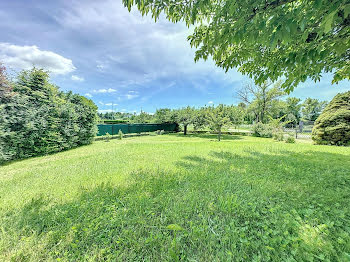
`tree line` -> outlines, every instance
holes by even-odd
[[[0,163],[5,161],[52,153],[91,143],[96,135],[97,107],[92,101],[82,96],[68,92],[63,92],[56,86],[50,82],[49,75],[45,70],[35,68],[18,73],[14,81],[10,81],[7,77],[5,67],[0,65]]]
[[[231,125],[238,127],[242,124],[253,124],[259,123],[266,124],[270,123],[279,118],[286,126],[295,127],[301,120],[308,121],[315,121],[319,116],[327,104],[327,102],[312,98],[308,98],[303,101],[295,97],[289,97],[283,99],[286,94],[281,87],[281,82],[271,83],[266,82],[261,85],[248,84],[237,92],[237,96],[240,100],[239,105],[229,105],[207,106],[199,108],[191,107],[186,107],[178,109],[160,108],[153,114],[142,112],[135,114],[117,112],[99,113],[100,119],[118,119],[133,123],[158,123],[175,122],[181,125],[185,135],[187,132],[188,126],[192,125],[195,130],[199,130],[205,127],[221,132],[222,127],[226,125]]]

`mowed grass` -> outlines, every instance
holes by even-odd
[[[0,168],[0,261],[210,261],[350,261],[350,148],[322,146],[301,143],[289,144],[261,138],[234,136],[224,136],[223,141],[217,143],[215,135],[194,135],[186,136],[174,134],[170,135],[129,138],[123,140],[101,141],[91,145],[52,155],[14,162]]]

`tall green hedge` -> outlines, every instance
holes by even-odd
[[[96,127],[97,117],[97,107],[92,101],[84,97],[70,92],[66,93],[59,91],[58,87],[50,83],[48,73],[42,70],[34,68],[34,69],[22,72],[18,75],[17,80],[12,83],[5,81],[0,82],[0,163],[9,160],[51,153],[91,143],[97,131]]]
[[[344,93],[340,93],[334,97],[332,101],[328,105],[317,119],[313,128],[312,133],[312,138],[316,144],[345,145],[350,145],[350,91]]]

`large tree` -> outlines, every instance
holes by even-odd
[[[301,100],[301,99],[294,97],[288,97],[285,102],[285,108],[286,120],[290,122],[289,123],[293,125],[293,127],[297,125],[297,124],[300,120],[301,116],[301,109],[302,105],[300,104]]]
[[[325,107],[326,107],[327,103],[326,101],[319,101],[318,99],[306,98],[302,105],[302,110],[303,118],[306,120],[315,121],[321,113]]]
[[[268,119],[267,116],[272,115],[276,113],[276,107],[279,107],[279,103],[278,98],[284,95],[284,93],[281,88],[280,82],[276,82],[275,84],[265,82],[260,85],[246,84],[242,89],[237,92],[238,97],[246,104],[248,105],[248,110],[253,113],[255,118],[256,122],[261,122],[265,123]]]
[[[350,77],[350,16],[350,0],[251,0],[247,1],[225,0],[123,0],[124,5],[130,10],[135,4],[143,15],[151,12],[156,21],[163,12],[171,22],[185,21],[187,25],[195,25],[194,33],[188,38],[193,46],[198,49],[194,60],[207,59],[210,55],[218,66],[227,70],[237,66],[241,72],[254,78],[256,84],[261,84],[268,80],[274,81],[282,77],[284,82],[282,87],[289,91],[308,78],[318,81],[323,72],[329,72],[333,74],[333,83]]]

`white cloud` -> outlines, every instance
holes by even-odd
[[[24,46],[14,45],[7,43],[0,43],[0,59],[6,66],[15,68],[16,69],[29,69],[35,66],[49,71],[53,74],[60,75],[67,74],[72,72],[76,69],[71,60],[53,52],[40,50],[37,46]]]
[[[84,77],[80,77],[76,75],[72,75],[71,78],[73,81],[82,82],[85,80]]]
[[[208,104],[214,104],[214,102],[213,101],[209,101]]]
[[[111,103],[105,103],[107,104],[103,104],[107,106],[113,106],[111,105],[116,106],[119,104]]]
[[[91,98],[93,97],[90,93],[86,93],[85,96]]]
[[[94,93],[112,93],[118,91],[116,89],[108,88],[110,89],[105,89],[93,90]]]
[[[132,90],[130,91],[124,96],[129,100],[139,97],[139,95],[137,91],[134,91]]]

